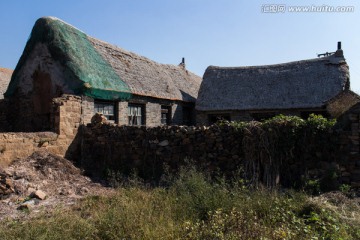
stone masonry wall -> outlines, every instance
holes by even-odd
[[[39,132],[37,133],[0,133],[0,167],[6,166],[14,160],[18,158],[22,158],[26,157],[30,155],[35,151],[41,148],[45,148],[51,151],[56,149],[57,143],[57,134],[50,132]]]
[[[59,155],[65,156],[71,159],[77,150],[78,145],[76,136],[78,136],[78,130],[81,124],[83,124],[83,116],[85,116],[85,120],[87,115],[83,115],[82,109],[88,105],[89,101],[84,101],[81,97],[72,95],[64,95],[61,97],[53,99],[53,109],[52,111],[54,130],[58,135],[58,139],[55,146],[51,150],[55,153]]]
[[[82,106],[86,106],[89,101],[82,101],[81,97],[70,95],[63,95],[62,97],[54,98],[50,115],[50,123],[54,132],[40,132],[26,133],[18,132],[16,133],[12,132],[0,133],[0,166],[5,166],[9,164],[17,158],[21,158],[29,156],[35,151],[41,148],[45,148],[52,153],[72,159],[79,156],[78,149],[79,145],[78,130],[80,125],[84,123],[84,119],[82,122]]]
[[[184,163],[185,159],[192,159],[199,166],[206,167],[209,171],[218,170],[227,173],[243,166],[245,158],[243,136],[231,126],[221,127],[214,125],[207,127],[166,126],[150,128],[142,127],[117,126],[105,124],[94,126],[90,124],[84,128],[81,152],[81,163],[89,172],[100,175],[108,168],[118,170],[126,174],[136,169],[140,176],[155,178],[159,177],[163,171],[164,163],[172,169],[176,169]],[[356,140],[348,132],[340,130],[333,134],[330,141],[336,141],[339,147],[330,153],[318,151],[308,152],[305,157],[291,161],[289,166],[280,171],[280,182],[288,185],[294,182],[299,182],[304,175],[310,178],[322,177],[332,171],[336,172],[339,183],[350,184],[354,187],[360,187],[360,174],[359,169],[360,163],[358,146],[349,144],[349,140],[358,145],[358,139]],[[353,130],[358,134],[358,125],[352,125]],[[311,142],[311,147],[318,149],[315,142]]]
[[[82,124],[86,124],[91,122],[91,118],[93,117],[94,113],[94,99],[90,97],[84,96],[82,96],[81,99],[81,114]]]
[[[118,124],[121,125],[127,125],[128,123],[128,102],[123,101],[119,101],[121,102],[118,102]]]
[[[342,181],[350,184],[355,187],[360,187],[360,150],[359,146],[360,138],[360,105],[359,103],[354,106],[346,113],[338,119],[338,126],[340,134],[339,143],[339,149],[346,154],[341,154],[339,161],[341,161],[341,177]]]
[[[0,99],[0,132],[2,132],[7,131],[9,127],[7,121],[7,101],[3,99]]]
[[[42,119],[39,119],[34,112],[34,108],[33,103],[30,98],[22,97],[8,99],[7,112],[7,119],[8,127],[7,131],[20,132],[27,132],[42,131],[44,127],[48,129],[48,123],[43,126],[42,125],[43,122]]]
[[[159,126],[161,123],[161,105],[156,103],[148,102],[145,107],[146,109],[146,114],[145,112],[146,119],[145,124],[146,122],[146,126],[152,127]]]

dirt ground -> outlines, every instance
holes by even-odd
[[[111,194],[115,190],[94,182],[89,178],[83,175],[80,169],[74,166],[74,164],[68,160],[50,153],[45,150],[41,150],[34,153],[27,158],[15,160],[10,166],[5,169],[0,169],[0,221],[6,219],[24,219],[34,216],[40,212],[50,212],[59,207],[70,206],[75,204],[77,200],[89,195],[104,195]],[[40,191],[40,196],[37,196]]]

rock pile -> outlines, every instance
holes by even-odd
[[[52,154],[45,150],[41,150],[34,153],[27,158],[17,160],[4,170],[0,170],[0,220],[7,217],[14,218],[28,216],[23,212],[29,212],[34,213],[39,212],[42,207],[46,206],[45,210],[49,211],[59,205],[70,205],[75,204],[76,200],[90,194],[107,194],[109,190],[93,182],[89,178],[82,175],[80,169],[74,166],[73,163],[61,157]]]
[[[95,114],[91,119],[91,124],[95,125],[99,125],[100,123],[100,125],[107,122],[107,119],[103,114],[99,113],[95,113]]]
[[[0,198],[4,197],[2,196],[7,196],[13,193],[14,193],[13,183],[11,179],[6,172],[2,169],[0,169]]]

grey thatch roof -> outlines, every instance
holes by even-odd
[[[175,100],[181,100],[191,102],[195,102],[202,79],[198,76],[183,68],[185,67],[166,64],[161,64],[147,58],[114,46],[102,41],[93,38],[89,38],[90,41],[96,49],[111,66],[123,81],[128,84],[132,93],[137,95],[154,97],[159,98]]]
[[[3,94],[4,94],[9,84],[13,71],[14,70],[4,68],[0,68],[0,99],[2,99],[4,98]]]
[[[196,105],[196,109],[202,111],[235,110],[255,110],[278,109],[311,108],[323,107],[327,101],[333,98],[349,86],[349,70],[341,51],[336,54],[326,57],[280,64],[263,66],[239,67],[219,67],[211,66],[206,69],[200,89]]]

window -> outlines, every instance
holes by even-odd
[[[128,125],[133,126],[137,126],[144,125],[145,121],[144,120],[144,107],[143,105],[135,104],[129,104],[128,107]]]
[[[168,125],[171,123],[171,106],[161,106],[161,124]]]
[[[100,113],[104,115],[108,120],[110,122],[114,122],[116,121],[115,112],[115,103],[105,102],[99,102],[95,101],[94,103],[94,107],[95,113]]]

